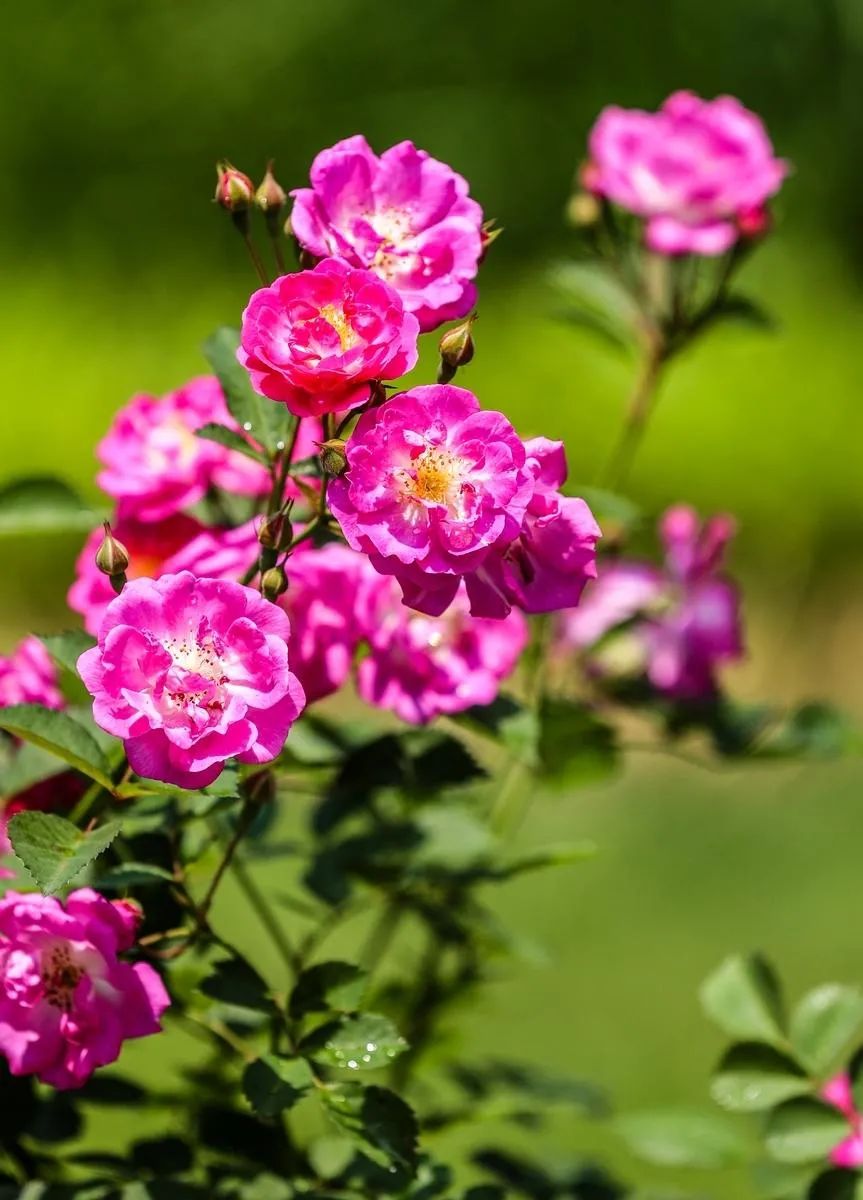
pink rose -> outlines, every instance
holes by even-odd
[[[855,1105],[850,1076],[843,1072],[830,1079],[821,1090],[821,1098],[829,1104],[838,1109],[848,1120],[851,1132],[830,1151],[829,1160],[835,1166],[858,1171],[863,1165],[863,1118]]]
[[[372,556],[372,564],[383,573],[417,575],[451,575],[444,583],[454,594],[460,577],[479,566],[497,545],[510,543],[519,533],[534,484],[526,463],[525,448],[509,421],[501,413],[481,411],[476,396],[462,388],[432,384],[392,397],[385,405],[362,414],[347,444],[348,473],[331,482],[328,497],[349,545]]]
[[[237,430],[237,425],[228,412],[218,380],[213,377],[199,377],[161,399],[148,395],[137,395],[118,415],[96,452],[105,469],[96,478],[103,490],[126,505],[126,512],[141,521],[158,521],[198,502],[212,485],[233,493],[255,496],[267,492],[270,476],[264,467],[240,453],[196,436],[196,430],[213,421]]]
[[[654,688],[674,698],[705,698],[716,692],[715,673],[718,664],[743,657],[738,591],[734,583],[718,573],[726,545],[734,534],[734,522],[727,516],[716,516],[701,525],[694,511],[682,505],[667,510],[659,526],[666,550],[665,567],[626,560],[613,561],[601,570],[599,578],[577,610],[564,613],[562,637],[570,645],[588,650],[621,624],[627,627],[619,636],[626,640],[630,665],[643,669]],[[603,674],[603,658],[590,658],[592,668]]]
[[[416,318],[406,311],[398,293],[370,271],[354,268],[330,258],[311,270],[280,277],[272,285],[254,292],[244,313],[238,358],[248,371],[255,390],[273,400],[283,402],[297,416],[306,417],[347,410],[366,402],[370,397],[372,380],[396,380],[412,368],[417,360],[418,324]]]
[[[369,703],[392,712],[409,724],[424,724],[439,715],[457,713],[475,705],[490,704],[498,694],[502,680],[512,673],[528,639],[527,625],[520,613],[513,612],[504,620],[486,620],[469,615],[467,599],[460,593],[443,616],[433,617],[412,611],[400,603],[400,592],[394,580],[380,575],[369,580],[358,609],[370,650],[359,662],[357,673],[359,695]]]
[[[277,757],[304,703],[303,689],[288,667],[289,622],[284,612],[250,588],[232,582],[196,578],[188,571],[155,580],[141,579],[129,583],[108,607],[95,646],[78,659],[78,670],[93,698],[93,718],[102,729],[123,740],[130,765],[137,774],[191,789],[204,787],[218,777],[227,759],[237,757],[242,762],[265,762]]]
[[[361,583],[369,574],[377,578],[365,557],[338,543],[330,543],[318,549],[302,547],[288,561],[289,588],[279,602],[289,615],[292,629],[291,652],[292,667],[300,681],[309,704],[335,692],[348,680],[356,651],[364,631],[357,609]]]
[[[158,974],[149,964],[124,962],[117,956],[133,946],[140,913],[129,901],[109,901],[87,887],[72,892],[64,903],[52,897],[8,892],[0,901],[0,1049],[13,1075],[36,1075],[42,1082],[59,1089],[81,1087],[97,1068],[116,1061],[125,1040],[160,1032],[160,1017],[171,1001]]]
[[[407,311],[415,314],[424,333],[447,321],[467,314],[476,301],[475,279],[482,250],[482,208],[468,196],[468,183],[447,165],[432,158],[407,140],[376,156],[362,136],[355,136],[319,153],[311,168],[311,188],[295,190],[291,226],[303,248],[318,257],[337,256],[356,266],[369,268],[399,292]]]
[[[57,709],[64,707],[65,702],[58,686],[58,673],[50,656],[41,641],[33,636],[26,636],[9,656],[0,656],[0,708],[25,703],[34,703]]]
[[[586,178],[592,190],[646,220],[646,245],[660,254],[720,255],[736,243],[742,228],[762,230],[766,224],[761,214],[768,199],[778,192],[789,166],[775,155],[762,121],[733,97],[722,96],[708,102],[687,91],[671,94],[657,113],[608,107],[600,115],[590,135],[590,163]]]
[[[129,550],[130,562],[126,575],[129,580],[144,577],[155,578],[164,573],[170,573],[173,556],[202,533],[203,527],[191,517],[178,513],[159,521],[139,521],[122,505],[112,526],[113,535]],[[95,557],[103,539],[103,531],[100,527],[89,535],[75,564],[76,577],[68,592],[67,601],[72,610],[82,615],[87,632],[96,636],[107,606],[116,595],[108,577],[96,566]]]

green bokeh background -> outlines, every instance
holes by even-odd
[[[689,353],[674,369],[632,475],[632,490],[651,516],[673,500],[734,512],[741,522],[734,567],[746,586],[750,660],[729,677],[736,694],[782,699],[821,695],[862,716],[863,446],[863,222],[863,9],[857,0],[654,0],[409,3],[405,0],[137,0],[95,0],[74,6],[33,0],[4,25],[0,59],[5,102],[0,113],[0,322],[3,350],[2,477],[57,472],[95,498],[93,448],[116,409],[136,390],[162,392],[202,369],[199,344],[216,324],[237,321],[253,281],[237,238],[211,199],[214,160],[225,155],[255,175],[271,154],[286,187],[301,185],[316,150],[360,130],[380,149],[406,136],[465,173],[482,205],[506,228],[482,274],[477,357],[464,378],[486,405],[506,410],[524,433],[566,437],[574,481],[593,481],[619,426],[634,364],[558,318],[548,268],[573,248],[562,211],[591,120],[606,102],[655,106],[674,87],[736,94],[765,116],[778,150],[795,165],[778,207],[778,230],[745,271],[744,284],[779,320],[776,335],[726,329]],[[715,773],[636,754],[620,780],[563,798],[537,797],[528,838],[595,836],[604,853],[591,864],[513,885],[499,906],[521,933],[546,945],[548,961],[509,968],[467,1019],[478,1049],[516,1054],[602,1078],[621,1106],[699,1100],[718,1041],[699,1016],[694,987],[724,952],[756,944],[774,953],[797,989],[825,977],[863,979],[858,903],[862,771],[857,763]],[[62,601],[77,546],[53,539],[30,545],[4,541],[0,591],[0,650],[28,629],[51,630],[68,623]],[[558,1120],[539,1149],[548,1154],[609,1143],[608,1135]],[[703,1186],[728,1197],[748,1194],[741,1179]],[[130,1063],[153,1059],[150,1047],[130,1051]],[[239,921],[227,891],[221,917]],[[431,354],[416,378],[429,379]]]

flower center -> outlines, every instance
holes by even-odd
[[[163,644],[173,660],[173,668],[167,673],[166,690],[173,701],[180,706],[193,705],[213,711],[220,711],[225,707],[222,692],[223,685],[229,682],[218,648],[211,634],[199,632],[196,636],[189,634],[184,639],[168,638]]]
[[[73,960],[69,947],[64,944],[58,944],[51,950],[46,963],[43,964],[42,979],[45,998],[49,1004],[67,1013],[71,1011],[73,994],[84,973],[83,968]]]
[[[457,501],[461,488],[462,460],[448,450],[428,447],[416,460],[412,470],[403,469],[397,473],[403,496],[426,504],[451,505]]]
[[[342,353],[356,346],[360,340],[356,332],[350,323],[342,307],[334,304],[328,304],[321,307],[319,316],[328,323],[335,331],[339,337]]]

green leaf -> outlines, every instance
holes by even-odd
[[[67,766],[53,755],[38,747],[30,744],[14,745],[6,739],[2,739],[7,745],[0,744],[0,800],[5,800],[29,788],[35,784],[67,771]]]
[[[506,695],[500,695],[490,705],[476,706],[454,715],[452,719],[462,726],[497,741],[517,759],[529,765],[536,765],[537,758],[538,724],[535,710]]]
[[[106,756],[89,731],[65,712],[48,709],[36,704],[22,704],[0,709],[0,728],[49,752],[80,771],[110,791],[113,787],[109,772],[110,768]]]
[[[289,1008],[290,1016],[296,1019],[312,1012],[353,1012],[360,1004],[366,984],[367,974],[354,964],[338,961],[325,961],[305,970],[301,973],[291,994]]]
[[[851,742],[851,731],[848,720],[837,710],[830,705],[819,703],[808,703],[793,711],[757,748],[758,757],[831,759],[838,757],[847,751]]]
[[[197,436],[216,443],[244,455],[265,466],[269,466],[269,461],[264,453],[254,447],[240,433],[225,426],[214,423],[209,423],[195,430]]]
[[[493,866],[490,870],[490,877],[497,881],[504,881],[531,871],[552,866],[571,865],[594,857],[598,850],[594,843],[585,841],[574,843],[564,843],[525,851]]]
[[[857,1031],[863,1019],[863,994],[855,987],[829,983],[818,987],[805,995],[793,1012],[790,1025],[790,1038],[795,1051],[813,1074],[824,1075],[834,1067],[840,1055]]]
[[[695,1167],[709,1169],[717,1169],[735,1165],[745,1161],[748,1146],[735,1125],[724,1117],[698,1111],[669,1109],[629,1113],[617,1118],[613,1124],[632,1152],[647,1162],[666,1167]]]
[[[545,696],[542,702],[539,715],[539,738],[538,751],[541,773],[547,779],[567,784],[575,784],[602,778],[614,772],[619,762],[619,750],[614,729],[586,706],[561,698]]]
[[[806,1193],[806,1200],[863,1200],[863,1178],[858,1171],[837,1168],[833,1168],[823,1172],[817,1176]]]
[[[412,1173],[416,1170],[418,1152],[417,1148],[418,1124],[412,1109],[396,1094],[384,1088],[353,1083],[345,1083],[332,1088],[323,1094],[323,1099],[329,1113],[337,1125],[359,1143],[364,1153],[375,1162],[383,1167],[407,1170]]]
[[[224,392],[228,409],[243,431],[249,434],[269,452],[276,450],[279,444],[287,441],[290,418],[285,406],[257,394],[252,387],[247,373],[237,360],[236,354],[240,340],[239,332],[223,326],[209,337],[203,347],[204,355],[218,378]]]
[[[827,1155],[849,1132],[847,1119],[834,1107],[813,1098],[799,1098],[787,1101],[778,1107],[769,1115],[765,1132],[765,1144],[770,1155],[778,1161],[788,1163],[804,1163],[824,1160]]]
[[[317,1061],[339,1068],[357,1071],[378,1069],[389,1066],[393,1060],[407,1049],[407,1043],[390,1020],[386,1017],[375,1013],[365,1013],[352,1017],[345,1017],[314,1032],[303,1044],[303,1049]]]
[[[764,332],[774,332],[778,329],[776,320],[765,308],[751,298],[739,293],[729,293],[712,306],[706,318],[712,324],[733,321]]]
[[[101,516],[84,503],[70,487],[60,480],[49,477],[33,477],[16,481],[0,489],[0,536],[18,536],[30,534],[90,531],[100,523]]]
[[[237,958],[230,958],[218,962],[210,975],[201,982],[200,989],[205,995],[231,1005],[271,1013],[273,1005],[266,982],[247,961]]]
[[[784,1012],[779,981],[773,969],[767,961],[758,954],[746,956],[732,956],[725,960],[720,966],[702,985],[700,996],[703,1008],[709,1017],[730,1036],[748,1041],[761,1041],[773,1044],[783,1043],[785,1026]]]
[[[412,864],[423,869],[439,867],[455,872],[469,868],[478,862],[487,859],[493,847],[493,838],[486,824],[466,808],[458,805],[436,804],[420,811],[415,820],[424,838],[412,858]]]
[[[569,261],[556,264],[552,274],[552,283],[561,295],[565,305],[560,314],[563,318],[590,329],[618,347],[629,349],[635,346],[639,324],[639,312],[634,299],[604,265],[592,262]]]
[[[77,661],[81,654],[96,645],[95,639],[82,630],[71,630],[51,635],[41,635],[39,640],[43,643],[51,656],[58,665],[73,674],[77,674]]]
[[[738,1043],[726,1052],[716,1070],[711,1083],[711,1096],[717,1103],[733,1111],[750,1112],[770,1108],[785,1100],[811,1091],[811,1082],[801,1067],[790,1057],[763,1043]]]
[[[87,833],[83,832],[70,822],[56,815],[35,811],[23,811],[14,815],[9,822],[8,832],[14,851],[44,894],[51,895],[63,887],[109,846],[121,830],[118,822],[107,823]]]
[[[174,877],[171,872],[155,864],[143,862],[126,862],[111,868],[99,876],[96,885],[100,891],[120,891],[135,887],[155,886],[168,882],[174,882]]]
[[[244,1095],[258,1115],[264,1117],[275,1117],[294,1106],[310,1088],[313,1082],[312,1072],[307,1062],[301,1058],[286,1059],[268,1053],[248,1064],[243,1075],[242,1086]]]

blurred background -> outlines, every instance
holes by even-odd
[[[634,364],[560,318],[549,269],[574,248],[562,214],[591,121],[605,103],[654,107],[674,88],[733,93],[764,116],[778,151],[795,165],[777,206],[777,228],[739,282],[776,315],[777,333],[719,330],[674,366],[632,474],[631,490],[650,516],[679,499],[740,518],[733,568],[745,585],[750,660],[729,678],[736,695],[786,701],[821,696],[863,715],[863,337],[863,153],[863,8],[858,0],[729,0],[714,6],[679,0],[436,2],[308,0],[97,0],[70,8],[48,0],[30,0],[4,28],[0,57],[5,100],[0,118],[0,322],[3,350],[2,482],[31,472],[57,473],[95,500],[93,448],[116,410],[135,391],[163,392],[204,369],[199,344],[218,323],[237,323],[254,278],[230,223],[210,201],[220,156],[258,178],[271,155],[284,187],[301,186],[316,150],[361,131],[378,150],[407,137],[467,175],[474,195],[505,230],[483,268],[476,358],[463,378],[487,406],[506,410],[522,431],[566,438],[573,482],[593,482],[619,428]],[[538,798],[530,838],[595,836],[603,854],[589,865],[513,885],[498,903],[522,935],[544,943],[548,961],[509,969],[469,1021],[480,1050],[501,1050],[601,1078],[620,1106],[700,1101],[718,1042],[698,1013],[695,986],[726,951],[758,945],[775,956],[797,989],[824,978],[863,979],[860,924],[856,917],[863,772],[857,762],[711,772],[638,754],[620,779],[566,798]],[[28,544],[6,539],[0,585],[0,652],[25,632],[69,625],[63,601],[78,545],[54,538]],[[541,1149],[548,1155],[606,1143],[604,1134],[558,1121]],[[730,1196],[746,1193],[734,1178],[706,1190]]]

